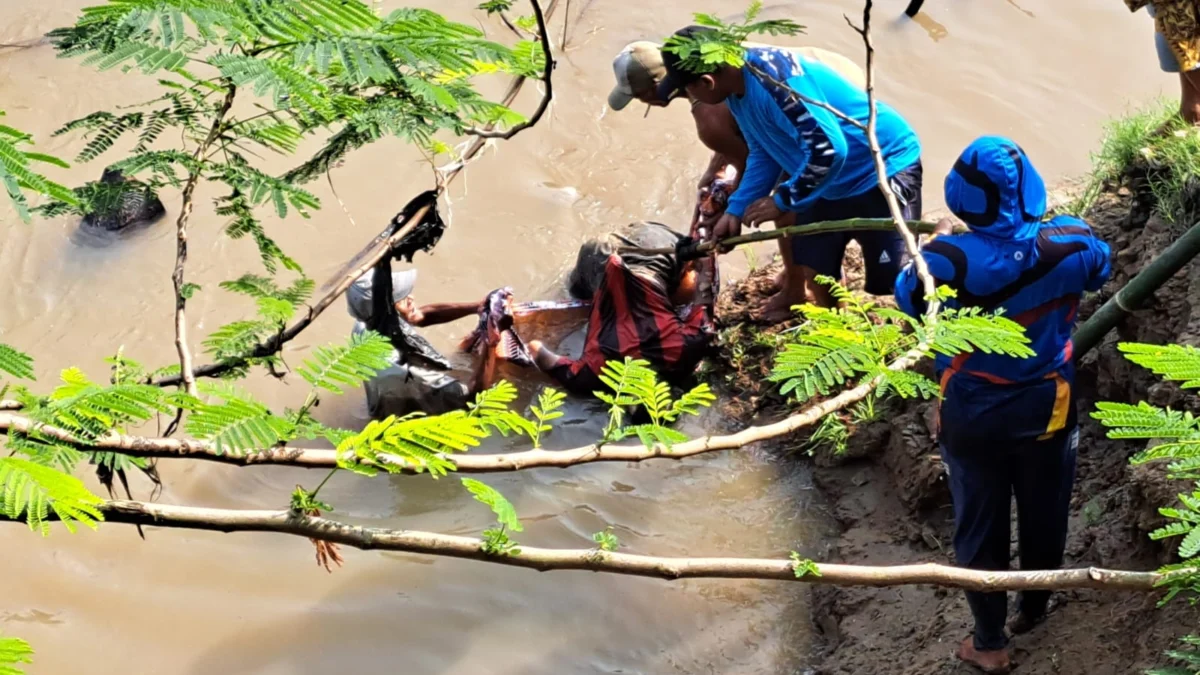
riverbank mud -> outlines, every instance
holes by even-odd
[[[1125,360],[1115,348],[1118,341],[1197,344],[1200,339],[1200,265],[1185,268],[1079,364],[1081,437],[1066,564],[1149,571],[1173,559],[1175,544],[1150,542],[1146,533],[1164,524],[1156,508],[1173,504],[1185,485],[1166,480],[1161,467],[1130,467],[1127,459],[1145,443],[1109,440],[1088,414],[1096,401],[1151,401],[1156,404],[1200,410],[1200,401]],[[781,442],[777,451],[802,457],[811,451],[814,479],[841,531],[821,561],[880,565],[930,561],[953,564],[951,501],[933,432],[933,402],[891,400],[873,421],[854,426],[852,416],[844,415],[851,432],[843,454],[809,444],[807,431]],[[954,659],[954,648],[971,630],[970,615],[961,592],[927,587],[876,589],[814,586],[810,617],[819,640],[812,662],[817,673],[862,675],[868,673],[962,675],[977,672]],[[1127,675],[1163,663],[1162,652],[1200,623],[1200,612],[1180,599],[1159,610],[1156,595],[1076,591],[1056,594],[1050,619],[1028,634],[1013,638],[1014,672],[1032,675]],[[725,411],[746,423],[770,421],[786,413],[790,406],[766,379],[775,334],[781,329],[753,325],[749,312],[768,292],[777,267],[768,265],[726,289],[721,298],[722,347],[713,369],[714,384],[723,390]],[[1185,229],[1153,216],[1136,188],[1105,193],[1086,216],[1101,237],[1112,245],[1114,277],[1102,292],[1084,300],[1080,318],[1085,319]],[[849,258],[846,273],[851,288],[861,288],[860,260]]]

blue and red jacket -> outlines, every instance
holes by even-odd
[[[952,357],[938,356],[935,364],[943,395],[939,417],[943,442],[1046,437],[1075,424],[1074,379],[1071,336],[1080,299],[1084,291],[1098,291],[1110,276],[1110,249],[1083,220],[1065,215],[1044,222],[1047,197],[1044,182],[1022,149],[1013,141],[1000,137],[981,137],[966,148],[945,180],[945,202],[952,212],[966,223],[970,232],[934,238],[921,251],[938,285],[948,285],[958,296],[945,302],[947,307],[979,307],[989,312],[1003,310],[1005,315],[1024,326],[1036,356],[1021,358],[975,352]],[[923,290],[912,262],[899,273],[894,291],[900,308],[914,317],[925,309]]]

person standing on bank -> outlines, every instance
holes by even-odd
[[[684,69],[678,55],[667,49],[663,56],[668,75],[659,86],[659,99],[668,100],[684,89],[689,97],[710,105],[726,103],[750,149],[745,172],[712,236],[718,239],[739,235],[743,221],[753,226],[773,221],[777,228],[828,220],[890,217],[864,129],[837,116],[824,107],[803,103],[791,90],[832,107],[865,126],[869,112],[867,93],[826,65],[797,57],[782,48],[747,48],[744,67],[722,66],[705,75]],[[903,239],[897,232],[861,231],[796,237],[781,291],[769,300],[762,313],[763,320],[780,321],[791,317],[791,306],[809,302],[830,308],[835,303],[828,289],[816,283],[816,276],[840,277],[845,248],[850,239],[858,240],[864,251],[867,292],[876,295],[891,294],[897,273],[906,256]],[[919,139],[906,121],[889,106],[877,101],[877,132],[892,191],[900,202],[905,219],[920,217],[922,176]],[[709,28],[694,26],[677,31],[676,36],[686,39],[702,38]],[[789,178],[779,181],[782,172]]]
[[[714,183],[722,198],[733,192],[745,170],[749,152],[746,141],[727,105],[723,103],[712,105],[690,98],[690,108],[699,139],[713,154],[697,185],[698,197],[691,224],[693,237],[701,229],[711,232],[716,221],[725,209],[721,201],[719,212],[711,217],[702,212],[702,204],[713,195]],[[612,62],[616,84],[608,98],[608,106],[615,111],[621,111],[635,100],[654,107],[665,107],[674,100],[659,100],[658,87],[667,75],[660,44],[641,40],[627,45]],[[819,62],[831,68],[854,85],[865,90],[865,73],[856,63],[841,54],[814,47],[777,47],[791,53],[799,59]],[[790,266],[792,243],[790,237],[779,240],[780,256]],[[775,291],[782,289],[784,278],[782,274],[777,281]],[[764,44],[746,42],[745,47],[771,47]]]
[[[1185,122],[1193,126],[1200,125],[1200,6],[1193,0],[1123,0],[1133,13],[1144,7],[1154,20],[1156,49],[1161,71],[1179,75],[1181,88],[1180,115]]]
[[[1110,275],[1110,250],[1082,219],[1061,215],[1043,223],[1047,200],[1044,182],[1022,149],[1013,140],[982,136],[964,150],[945,180],[945,203],[968,227],[968,233],[949,234],[954,224],[945,218],[920,252],[937,284],[950,286],[957,295],[945,302],[948,308],[978,307],[988,312],[1000,311],[1024,327],[1035,355],[1025,359],[979,352],[935,359],[942,395],[938,417],[940,450],[948,469],[955,519],[954,547],[958,564],[971,569],[1004,570],[1009,567],[1011,502],[1015,494],[1021,570],[1057,569],[1063,561],[1078,439],[1071,337],[1080,298],[1085,291],[1099,291]],[[1009,673],[1006,629],[1007,599],[1005,592],[966,592],[975,623],[974,633],[960,644],[957,656],[989,673]],[[1046,617],[1050,592],[1030,591],[1019,594],[1017,615],[1008,627],[1014,635],[1029,631]],[[911,262],[897,276],[895,296],[900,308],[914,317],[927,309],[921,282]]]

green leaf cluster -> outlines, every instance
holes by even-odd
[[[677,54],[680,58],[682,68],[695,73],[711,73],[723,66],[742,67],[744,63],[745,48],[743,44],[751,35],[762,34],[776,36],[801,34],[805,30],[803,26],[789,19],[759,19],[763,6],[762,0],[753,0],[740,21],[728,22],[710,14],[697,13],[693,15],[695,24],[713,29],[685,38],[674,34],[664,41],[664,50]]]
[[[613,441],[636,436],[649,448],[659,444],[669,448],[675,443],[687,440],[687,436],[669,427],[683,415],[698,415],[701,408],[710,406],[716,398],[707,384],[703,383],[682,394],[677,400],[672,398],[670,384],[658,380],[648,361],[626,357],[623,361],[607,360],[598,377],[611,390],[594,392],[599,399],[609,405],[609,421],[604,434],[604,441]],[[642,409],[650,419],[650,423],[627,426],[623,423],[629,409]]]
[[[800,579],[806,576],[820,577],[821,573],[818,564],[810,559],[802,557],[798,552],[792,551],[791,556],[792,564],[796,579]]]
[[[1200,675],[1200,637],[1193,634],[1180,638],[1181,646],[1174,650],[1167,651],[1165,655],[1177,665],[1145,671],[1145,675]]]
[[[32,663],[33,648],[25,641],[14,637],[7,637],[0,635],[0,675],[23,675],[24,671],[18,668],[19,665]]]
[[[1143,401],[1134,404],[1111,402],[1098,402],[1091,416],[1108,429],[1107,436],[1114,439],[1148,440],[1153,443],[1130,459],[1133,465],[1165,461],[1168,478],[1194,480],[1194,490],[1189,494],[1178,494],[1178,505],[1159,507],[1159,512],[1169,522],[1149,535],[1155,540],[1180,538],[1179,551],[1182,563],[1166,566],[1159,571],[1165,575],[1160,583],[1167,591],[1164,603],[1184,593],[1194,600],[1200,597],[1200,421],[1190,412],[1161,408]],[[1119,343],[1118,348],[1128,359],[1146,368],[1168,381],[1179,382],[1183,388],[1200,388],[1200,350],[1185,345],[1168,345],[1160,346],[1137,343]]]
[[[48,164],[64,168],[68,166],[65,162],[52,156],[22,149],[33,142],[31,135],[0,123],[0,180],[19,216],[27,223],[30,219],[30,210],[25,191],[45,195],[68,204],[74,204],[78,201],[71,190],[40,175],[31,168],[31,164],[38,163]],[[6,114],[0,109],[0,118]]]
[[[796,308],[805,322],[786,334],[769,379],[780,384],[782,393],[801,401],[828,394],[848,384],[881,378],[877,395],[895,394],[905,398],[929,398],[938,395],[937,384],[916,372],[892,370],[889,365],[898,357],[920,346],[927,357],[936,354],[951,356],[974,351],[1024,358],[1033,355],[1023,327],[999,314],[988,314],[977,308],[945,309],[931,328],[928,319],[911,317],[900,311],[862,300],[829,277],[819,277],[818,281],[828,285],[841,307],[830,309],[807,304]]]

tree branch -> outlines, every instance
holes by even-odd
[[[798,413],[771,424],[750,427],[733,434],[702,437],[674,445],[669,449],[663,446],[597,444],[559,451],[536,449],[512,453],[451,455],[443,457],[454,462],[457,473],[509,472],[542,467],[566,468],[581,464],[600,462],[639,462],[657,458],[678,460],[711,452],[739,449],[753,443],[777,438],[815,424],[827,414],[840,410],[865,398],[878,386],[883,377],[877,377],[811,406]],[[282,446],[249,453],[235,454],[218,450],[206,441],[132,436],[113,433],[86,444],[80,444],[78,438],[66,429],[38,424],[29,418],[13,412],[0,412],[0,431],[37,434],[84,449],[107,450],[138,457],[195,459],[242,466],[257,465],[283,465],[317,469],[331,469],[337,466],[336,451],[327,449],[312,449]],[[889,368],[894,371],[905,370],[923,358],[928,347],[921,345],[891,364]],[[408,474],[423,473],[422,469],[399,457],[384,455],[380,459]]]
[[[229,359],[222,363],[199,366],[194,369],[195,377],[216,377],[238,367],[244,366],[249,359],[272,356],[280,351],[284,344],[296,337],[353,284],[357,278],[375,266],[391,250],[382,243],[395,244],[408,232],[408,226],[396,231],[389,237],[387,233],[393,229],[393,224],[389,223],[388,227],[379,234],[355,257],[362,262],[352,269],[341,271],[321,288],[329,288],[310,308],[306,315],[284,331],[257,345],[246,355],[240,359]],[[476,136],[465,150],[456,166],[448,171],[440,187],[443,192],[465,167],[467,162],[483,150],[490,139]],[[523,76],[515,76],[501,101],[502,105],[509,106],[515,100],[527,78]],[[182,376],[169,376],[151,380],[151,384],[162,386],[173,386],[182,382]],[[558,0],[551,0],[547,7],[544,19],[548,20],[556,8]],[[426,215],[424,209],[409,220],[409,224],[419,223]]]
[[[869,114],[866,130],[869,145],[875,164],[879,187],[885,198],[897,231],[901,234],[922,284],[927,303],[925,316],[930,335],[936,322],[940,303],[937,298],[937,285],[921,253],[917,239],[905,222],[903,214],[890,184],[886,165],[877,136],[877,109],[874,88],[874,51],[870,24],[873,0],[865,0],[862,28],[855,27],[848,17],[844,17],[848,24],[861,35],[866,51],[866,90],[868,98]]]
[[[538,0],[530,0],[537,23],[539,32],[539,37],[545,62],[543,75],[541,79],[545,87],[541,101],[531,118],[505,131],[494,130],[491,125],[483,129],[469,128],[464,131],[465,134],[482,138],[507,140],[524,130],[536,124],[544,114],[553,97],[552,74],[555,66],[550,41],[551,39],[544,14]]]
[[[107,522],[148,526],[226,532],[269,532],[289,534],[366,550],[388,550],[481,561],[542,571],[580,570],[675,580],[689,578],[768,579],[829,585],[879,587],[924,584],[978,591],[1014,591],[1088,589],[1115,591],[1154,592],[1161,575],[1156,573],[1085,568],[1047,571],[979,571],[931,563],[888,566],[867,566],[821,563],[813,564],[818,574],[797,575],[794,561],[781,559],[711,557],[703,558],[662,557],[587,549],[553,549],[522,546],[511,554],[485,554],[480,539],[426,532],[354,526],[320,517],[308,516],[289,511],[216,509],[126,501],[109,501],[100,506]]]
[[[185,291],[184,270],[187,258],[187,227],[194,205],[194,192],[201,176],[200,167],[191,169],[182,193],[180,214],[177,220],[177,243],[176,262],[172,277],[176,299],[175,306],[175,342],[180,362],[181,372],[180,376],[188,394],[195,396],[198,394],[191,356],[187,342],[187,328],[185,311],[187,299]],[[202,159],[209,146],[216,140],[222,131],[225,117],[232,107],[238,89],[231,82],[227,82],[227,91],[206,138],[193,154],[193,159],[198,162]]]

